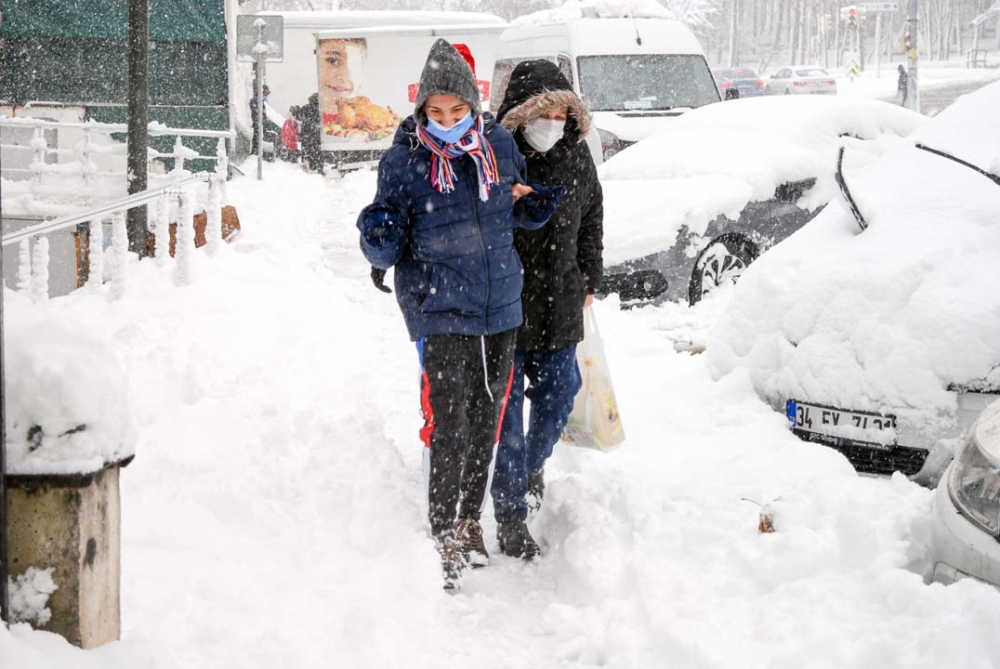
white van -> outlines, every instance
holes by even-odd
[[[513,68],[521,61],[542,58],[555,62],[590,109],[599,135],[604,159],[651,134],[674,117],[690,109],[720,101],[720,96],[702,49],[695,35],[682,22],[661,18],[561,18],[528,22],[520,21],[501,34],[493,76],[491,109],[499,109]],[[595,161],[602,158],[595,151]]]

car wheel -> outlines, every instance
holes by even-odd
[[[726,233],[714,239],[700,252],[695,261],[689,286],[689,304],[693,306],[719,287],[735,283],[745,270],[759,255],[758,246],[743,235],[736,233]]]

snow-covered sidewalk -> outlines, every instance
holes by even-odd
[[[446,596],[420,508],[421,486],[417,361],[393,297],[374,290],[358,248],[354,218],[373,193],[375,176],[367,171],[328,181],[282,164],[268,165],[264,184],[241,178],[229,191],[240,213],[243,235],[216,259],[199,252],[195,285],[177,290],[168,272],[147,261],[138,267],[125,300],[81,294],[52,302],[50,308],[85,321],[110,341],[128,377],[140,439],[135,462],[123,472],[123,641],[84,654],[53,635],[18,626],[0,633],[0,667],[437,667],[790,667],[999,667],[1000,592],[978,584],[924,585],[931,493],[899,477],[887,480],[858,477],[839,454],[792,438],[784,419],[758,400],[745,376],[711,383],[701,357],[675,353],[666,336],[671,310],[620,311],[612,300],[596,304],[628,440],[617,453],[603,454],[560,446],[547,469],[547,501],[531,525],[545,556],[531,565],[494,555],[492,566],[467,574],[462,595]],[[757,508],[742,497],[773,503],[777,533],[757,534]],[[488,547],[496,554],[492,517],[485,518]]]
[[[845,68],[831,68],[830,72],[837,78],[837,94],[842,95],[895,101],[897,92],[898,75],[897,68],[900,62],[882,62],[880,72],[876,71],[875,62],[866,63],[866,70],[859,75],[852,77],[848,75]],[[974,69],[966,67],[963,60],[920,62],[919,67],[919,85],[922,93],[953,87],[985,85],[1000,78],[1000,69],[995,67]]]

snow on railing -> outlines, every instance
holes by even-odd
[[[195,243],[194,219],[196,204],[196,187],[203,182],[208,182],[206,240],[208,254],[215,255],[222,242],[221,225],[228,166],[224,140],[220,138],[217,150],[215,171],[194,174],[167,186],[139,193],[83,211],[28,227],[2,237],[2,246],[19,244],[16,289],[29,295],[36,301],[48,300],[49,241],[44,235],[85,224],[89,231],[89,268],[85,289],[95,291],[102,287],[104,274],[104,224],[109,218],[112,224],[110,264],[111,293],[117,300],[127,292],[129,243],[126,224],[126,214],[130,209],[155,204],[155,217],[152,205],[147,218],[152,224],[150,232],[155,234],[155,255],[162,266],[170,263],[170,226],[176,222],[174,282],[179,286],[189,285],[192,280],[192,266]]]
[[[89,122],[81,123],[49,121],[31,118],[0,117],[0,128],[30,129],[33,135],[27,144],[0,143],[0,151],[11,154],[20,151],[31,151],[33,155],[25,167],[0,167],[0,176],[4,176],[2,199],[5,210],[32,212],[38,210],[52,214],[56,209],[36,206],[39,199],[49,199],[68,196],[93,200],[106,199],[120,195],[126,189],[126,173],[123,160],[127,154],[127,144],[111,140],[110,135],[127,133],[127,124]],[[203,155],[183,143],[183,138],[216,138],[220,141],[236,137],[233,131],[171,128],[155,122],[148,125],[149,136],[172,136],[176,138],[171,152],[161,152],[150,148],[147,155],[150,162],[172,157],[174,168],[166,173],[157,173],[155,169],[150,169],[149,180],[152,185],[172,183],[192,175],[185,167],[190,160],[220,160],[219,155]],[[45,131],[71,131],[83,137],[70,148],[50,147],[45,137]],[[105,144],[94,141],[94,134],[108,136]],[[121,165],[108,166],[107,160],[121,157]],[[107,166],[102,169],[94,159],[101,159]]]

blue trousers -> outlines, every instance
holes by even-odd
[[[513,379],[507,406],[502,425],[491,490],[497,522],[527,518],[526,494],[529,474],[541,470],[559,438],[572,410],[574,399],[582,385],[582,379],[576,360],[576,344],[556,351],[515,351]],[[532,401],[527,433],[524,424],[524,397]],[[525,391],[525,377],[530,384]]]

